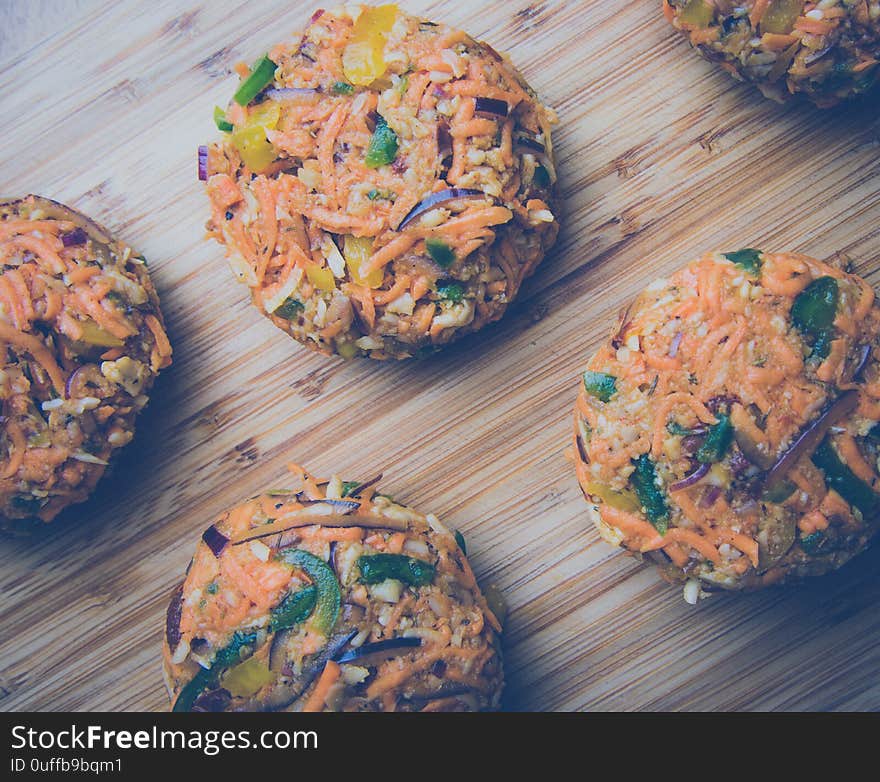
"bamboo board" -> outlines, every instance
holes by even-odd
[[[247,2],[4,0],[0,5],[0,195],[39,193],[68,203],[105,224],[147,254],[176,354],[117,469],[89,504],[72,510],[38,537],[0,541],[0,708],[7,710],[156,710],[168,707],[158,663],[164,610],[203,529],[220,510],[260,489],[284,484],[285,462],[295,458],[317,473],[363,478],[385,471],[384,489],[464,530],[478,577],[501,587],[511,607],[506,633],[507,708],[537,710],[736,709],[880,709],[879,551],[868,552],[838,574],[786,591],[717,596],[693,609],[650,570],[601,542],[588,522],[572,468],[564,456],[579,371],[626,302],[648,283],[706,250],[754,246],[801,251],[823,259],[844,252],[876,286],[880,281],[880,107],[874,102],[823,113],[801,104],[779,107],[700,60],[663,20],[656,0],[569,2],[406,2],[407,10],[450,22],[507,51],[562,120],[556,135],[564,221],[562,239],[502,322],[427,361],[397,364],[326,359],[298,347],[253,310],[215,247],[202,240],[208,208],[195,175],[195,146],[215,135],[210,114],[234,91],[233,62],[253,60],[281,36],[301,28],[315,7],[290,0]]]

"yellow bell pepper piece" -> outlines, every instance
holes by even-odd
[[[321,267],[316,264],[306,266],[306,274],[309,280],[316,288],[326,291],[331,291],[335,290],[335,282],[332,270],[326,267]]]
[[[714,17],[714,8],[704,0],[690,0],[682,10],[679,15],[680,22],[694,28],[701,29],[708,28]]]
[[[359,349],[354,342],[337,342],[336,345],[337,353],[343,358],[348,359],[352,358],[358,354]]]
[[[89,345],[103,347],[124,347],[125,341],[111,334],[101,327],[94,321],[90,319],[79,324],[82,329],[82,336],[79,341]]]
[[[786,34],[791,33],[798,18],[804,9],[804,3],[800,0],[772,0],[760,22],[761,32],[777,34]]]
[[[359,285],[365,285],[371,288],[379,288],[384,280],[384,271],[380,269],[369,272],[365,277],[361,275],[360,270],[362,266],[367,264],[372,253],[372,239],[368,237],[357,237],[350,235],[345,235],[343,253],[349,273],[353,282]]]
[[[244,163],[251,171],[258,173],[275,161],[278,152],[266,137],[266,131],[275,129],[280,117],[280,106],[276,103],[268,101],[251,110],[244,125],[235,128],[231,136],[232,145],[238,150]]]
[[[606,504],[618,510],[629,512],[636,512],[640,510],[641,505],[634,493],[628,490],[620,491],[616,491],[604,484],[590,480],[586,488],[588,493],[600,498]]]
[[[384,51],[386,37],[394,25],[398,11],[396,4],[388,4],[380,6],[365,8],[355,23],[351,39],[343,51],[342,61],[344,74],[350,83],[360,86],[369,85],[384,74],[386,70]]]
[[[229,691],[234,697],[251,697],[265,686],[273,681],[275,677],[265,660],[252,657],[228,671],[223,678],[222,683],[223,688]]]

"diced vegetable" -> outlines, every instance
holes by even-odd
[[[379,116],[376,123],[376,127],[369,144],[365,158],[365,165],[369,168],[377,168],[392,163],[396,157],[399,145],[397,134],[390,128],[384,118]]]
[[[752,274],[756,275],[760,272],[762,264],[761,257],[761,251],[749,248],[729,253],[724,253],[725,258]]]
[[[300,312],[304,310],[304,304],[296,299],[289,297],[271,314],[286,320],[292,320],[297,317]]]
[[[839,298],[839,287],[836,279],[829,276],[823,276],[812,281],[796,298],[791,309],[792,322],[804,334],[812,337],[814,341],[813,352],[819,359],[827,356],[833,334],[833,323],[837,313]]]
[[[333,291],[335,288],[335,279],[332,270],[327,267],[322,267],[315,264],[306,267],[306,275],[311,283],[317,288],[324,291]]]
[[[254,695],[261,689],[275,679],[275,675],[269,668],[267,660],[252,657],[230,669],[222,678],[222,687],[236,697],[250,697]]]
[[[679,21],[690,27],[698,28],[702,29],[708,27],[713,20],[714,12],[713,6],[704,0],[689,0],[682,9],[679,15]]]
[[[630,490],[616,491],[607,485],[597,481],[589,481],[586,486],[586,491],[592,496],[598,497],[602,502],[616,509],[628,512],[636,512],[640,510],[641,504],[635,494]]]
[[[733,438],[733,428],[729,416],[721,413],[716,415],[718,423],[710,427],[709,431],[704,441],[695,454],[697,460],[702,463],[711,464],[722,460],[730,446]]]
[[[354,91],[354,86],[346,82],[338,81],[332,85],[331,90],[332,93],[338,95],[351,95]]]
[[[583,373],[583,382],[587,393],[603,402],[608,402],[616,391],[616,377],[605,373],[588,370]]]
[[[250,75],[239,85],[233,98],[240,106],[246,106],[267,86],[273,81],[277,65],[265,55],[253,65]]]
[[[666,532],[670,515],[667,502],[659,483],[654,463],[647,454],[642,454],[635,462],[635,470],[631,476],[630,481],[645,513],[650,523],[662,534]]]
[[[341,601],[339,583],[335,575],[327,563],[307,551],[296,549],[281,550],[277,555],[277,559],[301,570],[309,577],[317,590],[314,611],[311,615],[312,619],[312,629],[328,637],[335,625],[339,612]]]
[[[267,130],[275,129],[280,117],[280,105],[272,102],[266,102],[250,110],[247,120],[242,126],[235,128],[231,136],[231,142],[240,154],[245,165],[255,173],[259,173],[276,160],[277,154],[275,147],[268,141],[266,134]]]
[[[432,237],[428,237],[425,241],[427,251],[431,258],[440,266],[445,269],[452,265],[456,258],[454,251],[442,240]]]
[[[360,581],[367,584],[377,584],[389,579],[396,579],[412,586],[420,586],[428,584],[433,581],[435,570],[433,565],[425,561],[402,555],[394,554],[377,554],[358,557],[357,564],[361,574]]]
[[[208,148],[204,145],[200,145],[197,152],[198,156],[197,171],[199,181],[208,181]]]
[[[234,126],[226,120],[226,113],[220,106],[215,106],[214,113],[214,120],[218,130],[225,132],[233,132]]]
[[[342,54],[342,62],[344,75],[352,85],[365,86],[384,75],[386,68],[384,53],[386,37],[392,28],[397,17],[397,6],[392,4],[364,8],[354,25],[351,37]]]
[[[872,519],[880,510],[880,494],[876,493],[842,461],[831,443],[830,437],[826,435],[825,439],[819,445],[812,457],[813,463],[824,472],[827,485],[836,491],[850,504],[859,509],[865,518]]]
[[[108,332],[101,327],[94,321],[91,319],[79,322],[82,332],[82,336],[78,341],[89,345],[101,347],[121,347],[125,345],[125,341]]]
[[[804,10],[804,0],[772,0],[761,19],[760,28],[763,33],[784,34],[791,33],[797,19]]]
[[[374,188],[367,192],[367,198],[372,201],[381,200],[387,200],[392,201],[396,199],[396,195],[393,191]]]
[[[343,253],[349,273],[353,281],[359,285],[365,285],[370,288],[379,288],[384,280],[384,272],[381,268],[370,272],[365,277],[361,277],[361,268],[367,264],[372,254],[373,240],[369,237],[357,237],[350,235],[346,235],[344,240]]]
[[[459,283],[453,282],[449,282],[445,283],[442,283],[437,286],[437,292],[440,297],[453,303],[456,304],[460,303],[464,297],[464,289]]]

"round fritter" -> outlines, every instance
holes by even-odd
[[[552,195],[556,178],[550,132],[555,115],[545,108],[509,61],[461,31],[406,15],[392,5],[316,13],[300,39],[276,46],[248,72],[229,108],[216,114],[224,139],[199,152],[212,210],[208,232],[224,245],[236,276],[251,287],[253,302],[274,324],[313,349],[346,357],[401,358],[424,354],[498,319],[556,239],[558,227]]]
[[[880,78],[880,2],[876,0],[822,0],[818,3],[793,0],[664,0],[664,12],[673,25],[687,35],[692,43],[707,59],[719,62],[723,68],[735,76],[755,83],[767,97],[782,101],[794,94],[803,94],[820,107],[830,107],[843,100],[871,90]]]
[[[164,664],[174,711],[470,711],[498,709],[503,683],[499,622],[482,595],[461,547],[464,543],[431,515],[427,516],[373,491],[377,479],[358,485],[337,479],[318,483],[304,473],[302,491],[266,493],[222,515],[204,534],[183,583],[176,589],[167,613]]]
[[[67,506],[85,500],[116,452],[133,438],[135,417],[148,401],[148,392],[158,371],[170,363],[171,348],[164,330],[158,300],[143,258],[84,216],[51,200],[31,195],[21,199],[0,202],[0,343],[3,359],[0,380],[1,417],[0,440],[0,527],[21,527],[19,520],[37,518],[48,522]]]
[[[866,280],[805,256],[747,249],[726,254],[711,253],[651,287],[625,312],[616,331],[591,360],[582,380],[575,415],[575,456],[578,478],[601,536],[612,543],[651,556],[671,579],[689,579],[685,597],[695,601],[700,587],[750,588],[834,570],[866,547],[878,528],[880,432],[880,309]]]

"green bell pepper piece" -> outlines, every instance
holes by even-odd
[[[711,427],[705,439],[695,454],[697,461],[702,463],[711,464],[721,461],[731,444],[734,432],[730,417],[724,414],[715,414],[719,422]]]
[[[264,56],[255,63],[249,76],[239,86],[233,98],[240,106],[246,106],[269,84],[273,81],[277,65],[266,56]]]
[[[220,106],[215,106],[214,113],[214,120],[218,130],[225,132],[233,132],[234,126],[226,120],[226,113]]]
[[[297,549],[287,549],[278,553],[277,559],[285,563],[298,568],[305,572],[317,590],[314,611],[312,615],[312,623],[315,630],[328,637],[333,629],[339,614],[341,599],[339,583],[334,573],[326,562],[306,551]]]
[[[761,257],[761,251],[749,248],[737,251],[723,254],[725,258],[752,274],[756,275],[760,273],[762,265]]]
[[[291,320],[296,317],[304,308],[304,304],[301,302],[289,296],[272,314],[287,320]]]
[[[823,358],[827,354],[832,333],[832,326],[837,313],[839,298],[839,287],[836,279],[829,276],[823,276],[812,281],[795,299],[791,309],[792,320],[798,331],[814,339],[814,353]]]
[[[268,630],[272,633],[287,629],[306,620],[312,613],[316,605],[317,589],[313,584],[290,593],[272,610]]]
[[[658,486],[658,480],[655,465],[647,454],[642,454],[635,462],[635,470],[631,476],[630,481],[638,499],[649,521],[662,535],[667,531],[670,513],[664,494]]]
[[[196,700],[202,692],[215,688],[219,683],[220,677],[224,671],[252,654],[258,633],[249,631],[237,631],[233,636],[229,644],[218,651],[210,668],[201,668],[191,680],[183,687],[172,708],[173,712],[190,712]]]
[[[445,269],[452,265],[456,258],[454,251],[443,241],[437,238],[429,237],[425,241],[427,251],[431,258],[440,266]]]
[[[177,712],[190,711],[201,692],[218,687],[223,672],[252,655],[257,639],[257,631],[236,631],[229,644],[218,651],[210,668],[201,668],[191,680],[184,686],[175,702],[172,711]],[[315,608],[317,589],[313,584],[288,594],[272,611],[267,629],[271,633],[287,629],[306,620]]]
[[[396,579],[413,586],[421,586],[431,583],[434,577],[435,569],[433,565],[425,561],[397,554],[362,555],[356,562],[361,573],[361,582],[368,584],[376,584],[388,579]]]
[[[827,485],[836,491],[851,505],[859,509],[865,518],[873,518],[880,509],[880,494],[875,493],[869,485],[863,481],[842,461],[831,443],[830,437],[826,435],[812,456],[813,463],[824,472]]]
[[[383,117],[379,116],[375,130],[369,144],[365,158],[365,165],[369,168],[378,168],[393,162],[397,155],[399,143],[397,135],[387,124]]]
[[[460,303],[464,297],[464,290],[460,284],[454,282],[439,284],[436,291],[440,297],[456,304]]]

